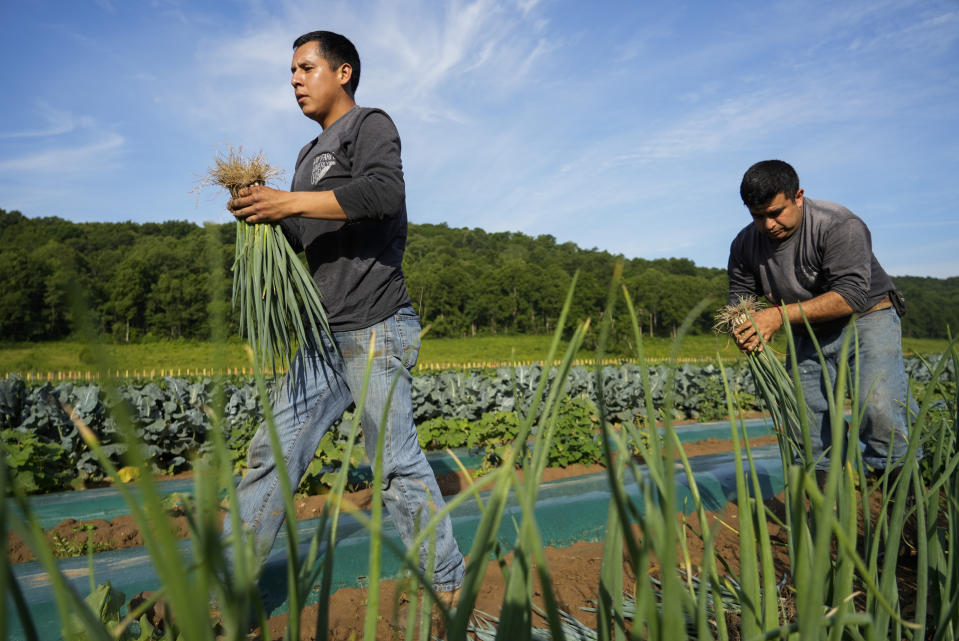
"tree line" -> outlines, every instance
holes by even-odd
[[[33,218],[0,209],[0,341],[43,341],[69,338],[76,329],[75,311],[80,309],[98,332],[118,342],[179,338],[204,339],[210,337],[210,300],[229,301],[235,234],[235,223],[199,225],[180,220],[160,223],[76,223],[55,217]],[[431,337],[452,337],[485,334],[549,333],[554,330],[574,275],[578,278],[570,312],[573,322],[591,318],[595,324],[606,307],[613,272],[621,264],[624,281],[646,336],[671,336],[698,302],[709,296],[714,301],[693,321],[693,333],[710,332],[712,311],[726,299],[727,283],[724,269],[702,267],[685,258],[629,259],[596,249],[583,249],[572,243],[558,243],[554,237],[449,227],[444,224],[410,224],[404,268],[408,289],[423,322],[431,325]],[[905,336],[942,337],[959,322],[959,278],[939,279],[901,276],[894,279],[909,303],[909,312],[902,321]],[[621,303],[613,320],[614,341],[627,341],[633,329]],[[236,319],[230,316],[231,330],[236,332]],[[221,289],[212,297],[211,285]]]

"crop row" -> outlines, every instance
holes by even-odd
[[[68,485],[100,480],[105,476],[93,453],[86,446],[68,412],[72,410],[95,433],[113,462],[120,465],[127,447],[118,430],[117,417],[130,419],[155,471],[169,473],[188,469],[191,460],[212,448],[207,433],[210,428],[216,382],[210,378],[192,380],[170,377],[144,383],[120,385],[112,395],[97,383],[29,384],[15,375],[0,381],[0,433],[8,462],[27,491],[47,491]],[[420,374],[414,378],[413,395],[414,420],[421,428],[421,442],[426,446],[443,444],[434,436],[446,429],[468,431],[471,423],[481,430],[485,417],[527,413],[544,369],[536,365],[482,372],[449,371]],[[717,420],[725,415],[725,396],[718,366],[684,365],[672,369],[664,365],[647,367],[654,407],[673,407],[673,419]],[[254,381],[236,378],[224,381],[224,437],[236,460],[243,461],[248,441],[264,416]],[[638,420],[646,423],[640,367],[632,363],[603,366],[602,398],[610,419],[614,422]],[[596,403],[598,381],[593,369],[574,367],[565,381],[564,395],[579,402]],[[759,409],[754,387],[747,367],[726,368],[726,376],[740,406],[746,410]],[[928,366],[917,359],[907,360],[909,376],[920,385],[928,379]],[[553,380],[556,370],[550,367],[547,374]],[[945,375],[955,381],[955,371]]]

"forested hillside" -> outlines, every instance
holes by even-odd
[[[206,338],[209,334],[210,272],[214,267],[227,276],[233,259],[234,223],[204,227],[182,221],[159,223],[75,223],[57,218],[33,218],[0,209],[0,341],[62,340],[71,334],[74,301],[80,299],[99,331],[119,342],[169,338]],[[572,319],[598,318],[604,306],[615,264],[623,263],[624,277],[647,334],[666,337],[675,331],[689,310],[705,296],[715,296],[714,308],[725,298],[727,285],[724,269],[698,267],[689,259],[627,259],[594,249],[582,249],[571,243],[559,243],[551,236],[532,237],[517,233],[487,233],[478,229],[455,229],[442,225],[411,225],[404,268],[411,296],[432,336],[460,336],[487,333],[545,333],[553,330],[573,275],[580,272],[572,310]],[[910,311],[903,321],[904,333],[917,337],[940,337],[959,324],[959,279],[899,277],[895,279],[909,301]],[[708,311],[697,320],[694,331],[707,332],[711,324]],[[625,337],[631,330],[624,314],[614,322],[618,333]],[[222,299],[229,300],[229,277],[223,279]]]

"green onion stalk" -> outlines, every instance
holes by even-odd
[[[232,291],[232,307],[239,312],[239,333],[249,341],[256,365],[262,372],[269,368],[275,373],[288,367],[297,346],[310,343],[320,346],[320,331],[330,333],[320,294],[311,275],[287,241],[279,224],[253,224],[237,221]],[[266,184],[282,172],[267,163],[261,154],[244,158],[241,150],[230,148],[226,156],[218,156],[203,183],[225,187],[234,199],[240,190],[247,187]]]
[[[753,378],[757,391],[761,394],[770,413],[778,436],[785,470],[800,455],[804,461],[812,462],[812,448],[808,430],[801,427],[807,424],[805,403],[801,402],[802,396],[796,392],[796,383],[784,365],[763,340],[763,349],[756,349],[746,354],[747,363]],[[713,330],[719,333],[732,334],[735,328],[751,320],[752,315],[765,306],[753,296],[741,297],[737,303],[728,305],[715,312]]]

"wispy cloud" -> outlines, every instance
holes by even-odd
[[[113,165],[117,154],[124,146],[125,139],[118,134],[111,133],[96,141],[80,146],[58,148],[7,159],[0,162],[0,171],[15,172],[42,172],[52,177],[63,178],[70,175],[95,173]]]
[[[529,14],[540,2],[540,0],[518,0],[517,5],[520,11],[524,16]]]
[[[0,139],[32,138],[57,136],[69,133],[81,127],[89,128],[95,126],[92,118],[88,116],[76,115],[71,112],[55,109],[42,102],[37,105],[38,112],[45,123],[38,128],[7,132],[0,132]]]
[[[891,49],[901,51],[921,49],[927,54],[931,53],[940,54],[949,50],[959,38],[959,12],[953,11],[922,16],[914,22],[897,23],[885,26],[870,37],[857,39],[850,44],[850,49],[858,51],[879,51],[886,52]]]
[[[151,0],[151,7],[160,15],[177,21],[184,25],[190,25],[193,21],[188,14],[193,12],[188,9],[184,9],[180,0]]]
[[[535,2],[505,5],[494,0],[443,3],[419,2],[400,3],[378,0],[362,6],[337,2],[320,8],[286,4],[278,14],[257,20],[256,26],[229,36],[208,37],[201,41],[196,52],[197,67],[191,77],[176,84],[162,98],[201,126],[223,130],[235,128],[289,129],[287,122],[297,113],[287,73],[291,53],[289,42],[315,24],[346,33],[357,44],[364,65],[358,99],[363,104],[385,104],[391,112],[424,122],[444,121],[465,124],[473,121],[476,102],[502,98],[518,89],[552,49]]]
[[[388,97],[393,109],[409,111],[424,120],[468,121],[468,109],[461,105],[467,91],[472,105],[512,93],[526,80],[550,46],[544,32],[548,25],[536,17],[536,3],[527,3],[518,7],[489,0],[477,0],[471,3],[448,3],[440,13],[434,5],[426,3],[380,3],[374,15],[380,15],[365,30],[367,57],[374,61],[370,76],[378,87],[378,94]]]
[[[291,40],[288,30],[277,24],[269,22],[260,29],[217,39],[210,38],[200,42],[193,57],[195,68],[182,76],[171,78],[157,98],[171,111],[179,114],[198,131],[212,132],[219,136],[251,131],[275,132],[283,126],[283,121],[297,113],[289,83],[288,70],[291,54],[284,45]]]
[[[814,95],[790,95],[788,101],[779,101],[774,91],[769,94],[732,98],[706,104],[669,122],[662,123],[654,129],[642,131],[642,135],[630,137],[641,139],[635,151],[614,155],[607,164],[656,161],[671,158],[677,158],[699,153],[713,153],[743,146],[780,128],[787,122],[792,127],[815,121],[837,119],[839,114],[824,110],[817,103]]]

